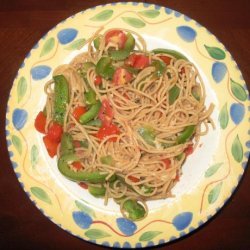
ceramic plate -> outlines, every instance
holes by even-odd
[[[10,95],[6,117],[6,134],[9,153],[15,173],[21,185],[32,201],[49,219],[70,233],[82,239],[106,246],[117,247],[137,248],[156,245],[171,241],[190,233],[208,220],[223,206],[237,186],[242,176],[248,160],[250,144],[249,115],[249,101],[247,88],[240,71],[232,57],[223,45],[207,29],[188,17],[176,11],[155,5],[142,3],[114,3],[88,9],[66,19],[51,30],[33,47],[24,60],[14,81]],[[56,161],[49,158],[42,142],[42,136],[34,128],[34,119],[45,103],[45,95],[43,91],[45,82],[50,79],[53,71],[58,65],[70,62],[72,58],[86,49],[84,42],[102,25],[105,29],[116,27],[130,29],[140,33],[145,38],[149,49],[160,47],[178,50],[196,65],[204,81],[207,94],[206,105],[212,102],[216,105],[212,117],[217,127],[201,139],[199,147],[188,159],[183,168],[183,174],[180,181],[174,188],[173,192],[175,197],[170,199],[148,202],[149,208],[149,214],[147,218],[139,222],[133,222],[122,217],[118,206],[111,200],[107,206],[103,206],[103,200],[94,198],[76,184],[65,179],[57,170]]]

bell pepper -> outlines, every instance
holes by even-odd
[[[99,75],[105,79],[112,79],[112,77],[114,73],[115,70],[111,63],[112,61],[110,57],[101,57],[97,63],[96,67],[96,71],[97,75]]]
[[[92,89],[90,89],[90,90],[84,93],[85,100],[88,105],[92,105],[96,103],[96,94],[94,90]]]
[[[196,126],[194,125],[189,125],[191,126],[187,126],[180,134],[177,138],[177,140],[176,138],[177,144],[181,144],[187,142],[192,136],[195,130]]]
[[[146,143],[152,146],[155,146],[155,142],[154,142],[156,135],[154,129],[149,126],[143,126],[138,129],[138,131],[139,135],[143,138]]]
[[[180,88],[178,86],[174,85],[169,91],[169,105],[172,105],[176,100],[179,96],[180,92]]]
[[[188,60],[184,55],[179,52],[174,50],[161,48],[158,48],[151,51],[155,54],[167,54],[172,56],[178,60],[179,59],[183,59],[188,61]]]
[[[102,197],[104,196],[106,192],[106,188],[102,186],[103,187],[88,186],[88,190],[90,193],[91,194],[95,197],[100,198],[98,197]]]
[[[123,205],[123,209],[128,213],[128,218],[132,220],[132,221],[136,221],[142,219],[145,215],[146,211],[145,211],[144,207],[135,200],[130,199],[126,201],[125,201]]]
[[[132,51],[134,49],[135,45],[135,40],[131,33],[127,33],[127,39],[124,46],[124,49],[128,51]]]
[[[98,101],[96,101],[96,103],[91,106],[89,110],[80,117],[79,121],[81,124],[85,124],[94,119],[98,114],[101,107],[101,103],[98,99]]]

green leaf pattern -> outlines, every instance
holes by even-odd
[[[239,164],[242,161],[243,157],[243,148],[238,135],[237,135],[234,140],[232,145],[231,150],[234,160],[238,162]]]
[[[157,10],[146,10],[138,12],[140,14],[143,16],[144,16],[148,18],[157,18],[155,17],[159,16],[160,12]]]
[[[85,232],[85,236],[92,240],[103,238],[111,236],[111,235],[102,230],[98,229],[90,229]]]
[[[205,177],[207,178],[215,174],[218,170],[223,164],[222,162],[214,164],[210,167],[209,167],[205,173]]]
[[[64,49],[68,50],[80,50],[84,45],[86,41],[87,40],[83,38],[79,38],[81,39],[78,39],[74,41]]]
[[[246,101],[247,99],[247,95],[246,91],[243,86],[236,82],[232,79],[230,79],[230,82],[231,90],[233,94],[238,100],[242,101]]]
[[[149,241],[156,237],[157,236],[163,232],[157,231],[148,231],[146,232],[145,232],[140,236],[139,241]]]
[[[112,17],[113,13],[113,10],[104,10],[102,11],[91,18],[89,19],[92,21],[105,21]]]
[[[218,183],[209,193],[208,198],[208,202],[209,204],[213,204],[218,198],[222,187],[222,182]]]
[[[22,154],[22,144],[21,140],[18,136],[14,135],[11,137],[11,140],[14,146],[20,155]]]
[[[219,114],[219,120],[220,126],[223,130],[224,129],[227,127],[229,119],[228,109],[227,108],[227,103],[225,103],[221,110]]]
[[[122,20],[129,25],[135,28],[143,28],[145,25],[145,23],[141,20],[137,18],[131,17],[122,17]]]
[[[39,151],[37,146],[35,145],[34,144],[31,148],[31,155],[30,153],[31,157],[30,155],[31,159],[31,164],[33,168],[34,168],[37,163],[38,163]]]
[[[41,51],[40,57],[47,55],[54,47],[55,45],[55,39],[56,38],[52,37],[50,38],[45,42]]]
[[[217,47],[210,47],[206,45],[204,45],[209,55],[213,58],[217,60],[221,60],[225,59],[226,55],[224,51],[221,49]]]
[[[38,187],[31,187],[31,189],[30,189],[32,194],[37,198],[40,200],[41,200],[49,204],[52,204],[51,200],[46,192],[46,190],[45,192],[42,188]]]
[[[20,103],[25,94],[27,90],[27,82],[26,78],[22,77],[21,77],[18,82],[17,89],[18,103]]]
[[[78,208],[79,209],[83,212],[84,212],[91,216],[92,217],[96,217],[94,210],[84,204],[83,203],[76,200],[75,203]]]

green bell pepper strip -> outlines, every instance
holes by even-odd
[[[151,51],[155,54],[168,54],[172,56],[178,60],[179,59],[183,59],[188,61],[188,60],[184,55],[177,51],[168,49],[160,48],[158,48]]]
[[[127,39],[124,46],[124,49],[128,51],[132,51],[134,49],[135,45],[135,40],[132,34],[131,33],[127,33]]]
[[[130,51],[122,49],[123,50],[113,50],[109,52],[111,58],[116,61],[120,61],[125,59],[130,55]]]
[[[92,120],[86,123],[85,125],[90,126],[101,127],[102,125],[102,121],[99,119],[94,119],[96,120]]]
[[[69,133],[65,132],[65,134],[64,132],[61,139],[60,150],[60,155],[64,155],[71,154],[74,152],[73,139],[71,135]]]
[[[112,65],[111,63],[112,61],[110,57],[101,57],[97,63],[96,68],[96,73],[102,77],[106,79],[112,79],[113,75],[115,71],[115,69]]]
[[[182,158],[184,154],[185,153],[182,153],[178,155],[177,154],[176,158],[179,162]]]
[[[89,193],[95,197],[100,198],[98,197],[102,197],[104,196],[106,192],[106,188],[104,187],[100,187],[88,186],[88,189]]]
[[[114,158],[113,160],[112,156],[108,155],[106,156],[104,156],[100,158],[101,163],[104,164],[112,166],[114,163]]]
[[[84,148],[88,148],[89,144],[87,138],[86,140],[80,141],[80,145]]]
[[[68,155],[63,155],[58,161],[58,168],[59,170],[64,176],[73,181],[82,181],[89,182],[97,184],[98,183],[104,183],[106,178],[109,175],[107,174],[101,174],[101,173],[97,171],[93,172],[86,172],[82,171],[76,172],[70,169],[68,165],[69,160],[70,161],[72,162],[77,161],[80,159],[74,154],[66,154]],[[110,177],[109,181],[112,181],[117,177],[114,175]]]
[[[144,140],[146,143],[152,146],[155,146],[154,139],[155,141],[155,135],[156,137],[154,129],[149,126],[144,126],[142,127],[141,127],[137,130],[139,134]]]
[[[97,49],[98,51],[100,44],[100,36],[96,37],[98,38],[95,38],[93,42],[94,42],[94,46],[96,50]]]
[[[57,75],[53,77],[54,83],[55,81],[54,92],[54,121],[62,125],[64,121],[64,117],[66,112],[66,106],[69,102],[69,90],[68,83],[66,79],[63,75]]]
[[[145,186],[147,185],[142,185],[140,189],[146,194],[152,193],[154,189],[152,188],[154,187]]]
[[[82,115],[81,116],[79,119],[79,121],[81,124],[85,124],[94,119],[98,114],[101,107],[101,103],[99,99],[94,105],[92,105],[88,111]]]
[[[196,126],[194,125],[189,125],[191,126],[187,126],[180,134],[177,138],[177,140],[176,138],[177,144],[181,144],[187,142],[192,136],[195,130]]]
[[[88,71],[88,69],[95,67],[95,64],[91,62],[84,62],[82,65],[82,70],[86,72]]]
[[[138,74],[140,70],[129,66],[124,65],[123,68],[127,70],[129,72],[133,74]]]
[[[169,91],[169,105],[172,105],[176,100],[179,96],[180,92],[180,88],[178,86],[174,85]]]
[[[123,203],[123,208],[128,214],[128,218],[132,220],[132,221],[136,221],[142,219],[144,217],[146,212],[143,206],[136,201],[134,200],[128,200]]]
[[[91,105],[95,104],[97,100],[96,99],[96,94],[94,90],[92,89],[90,89],[90,90],[84,93],[84,97],[85,97],[86,104]]]
[[[158,61],[154,61],[152,62],[152,66],[153,66],[155,67],[156,71],[155,73],[157,77],[159,77],[163,75],[166,69],[166,64],[164,62],[157,60]]]
[[[194,98],[198,101],[200,101],[200,95],[201,95],[200,91],[200,87],[198,86],[194,86],[191,91],[192,94]]]

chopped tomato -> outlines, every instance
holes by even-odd
[[[120,130],[119,129],[116,125],[111,123],[112,124],[107,125],[103,125],[98,131],[96,135],[96,137],[100,139],[101,140],[102,140],[106,137],[112,135],[118,135],[120,134]],[[118,139],[115,137],[113,137],[108,140],[111,141],[115,142]]]
[[[94,84],[96,85],[100,85],[102,82],[102,77],[98,75],[97,75],[94,80]]]
[[[61,125],[55,122],[53,122],[49,127],[47,136],[48,134],[49,139],[55,142],[60,142],[61,140],[62,135],[63,133],[63,129]]]
[[[132,75],[132,74],[125,69],[123,68],[117,68],[114,74],[113,79],[113,83],[116,85],[121,85],[131,81],[133,76]]]
[[[119,30],[112,30],[108,32],[105,37],[105,43],[106,45],[111,42],[111,43],[118,44],[119,49],[120,49],[124,48],[127,38],[126,34],[123,31]]]
[[[72,165],[74,169],[79,170],[83,169],[83,167],[81,163],[82,162],[76,161],[78,162],[73,162]]]
[[[109,125],[112,121],[114,115],[113,112],[112,108],[109,101],[107,99],[103,99],[102,104],[102,105],[98,114],[98,118],[102,121],[102,124],[107,125]]]
[[[74,141],[73,142],[74,148],[78,148],[81,147],[81,142],[76,140]]]
[[[59,144],[59,142],[54,141],[49,138],[49,135],[47,135],[43,137],[43,140],[46,148],[50,157],[53,158],[57,153],[57,148]]]
[[[133,182],[137,182],[141,180],[140,179],[134,176],[129,176],[128,179],[129,179]]]
[[[173,180],[178,182],[180,179],[180,177],[178,173],[177,172],[175,179]]]
[[[46,117],[42,111],[40,111],[37,116],[35,120],[35,124],[34,124],[37,131],[41,132],[39,133],[44,133],[45,135],[45,133]]]
[[[172,58],[167,56],[159,56],[162,61],[166,64],[169,65]]]
[[[73,116],[78,122],[81,116],[82,115],[86,112],[86,108],[83,106],[78,106],[74,109],[73,114]]]
[[[184,151],[184,152],[186,155],[187,156],[191,155],[192,154],[194,150],[192,145],[189,145]]]
[[[88,189],[88,185],[84,182],[80,182],[79,185],[81,187],[85,189]]]
[[[149,57],[144,55],[137,54],[134,54],[130,55],[128,59],[125,62],[126,65],[131,66],[137,69],[143,69],[147,67],[148,65],[149,67]]]
[[[167,169],[169,169],[171,165],[171,163],[170,159],[167,158],[162,160],[164,162],[166,170]]]

